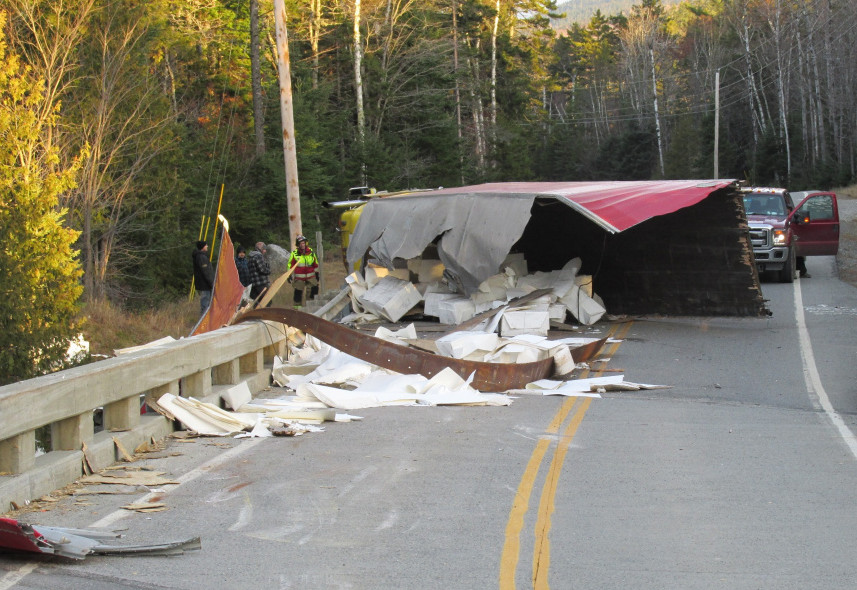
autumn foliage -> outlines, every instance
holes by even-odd
[[[60,365],[76,328],[74,320],[82,288],[79,281],[82,272],[72,245],[79,233],[63,225],[66,211],[58,207],[59,196],[73,185],[74,169],[59,169],[55,152],[45,146],[43,139],[55,120],[51,117],[45,119],[38,116],[43,100],[40,84],[20,62],[16,56],[9,53],[4,40],[0,37],[0,138],[0,227],[0,356],[0,385],[40,374]],[[0,13],[0,31],[5,19]]]

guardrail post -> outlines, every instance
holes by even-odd
[[[239,359],[234,359],[220,365],[214,366],[212,374],[212,381],[214,385],[232,385],[237,384],[240,380],[240,364]]]
[[[92,412],[87,412],[51,424],[51,444],[52,450],[80,450],[82,443],[90,443],[94,435],[94,424]]]
[[[15,474],[19,474],[24,472],[33,467],[35,459],[35,431],[29,431],[0,442],[0,472]]]
[[[125,430],[132,429],[140,423],[140,402],[139,395],[127,398],[111,403],[104,406],[103,417],[105,430]]]
[[[170,393],[175,396],[179,396],[180,388],[179,380],[176,380],[161,386],[153,388],[145,393],[145,402],[151,407],[157,407],[157,400],[165,394]]]
[[[210,394],[212,387],[212,377],[210,368],[202,371],[189,375],[181,379],[181,391],[182,397],[192,397],[200,399]]]
[[[265,347],[263,351],[264,361],[266,363],[273,363],[273,357],[278,356],[282,359],[284,358],[286,347],[286,340],[282,340]]]
[[[262,350],[257,350],[242,356],[238,359],[239,361],[240,373],[245,374],[253,374],[260,373],[264,367],[264,358]]]

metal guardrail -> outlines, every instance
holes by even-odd
[[[141,414],[141,402],[146,399],[156,399],[167,392],[220,405],[220,392],[245,380],[254,394],[268,385],[273,357],[285,353],[286,337],[284,325],[268,322],[258,322],[228,327],[193,337],[185,338],[0,388],[0,512],[4,512],[68,485],[84,474],[84,461],[95,471],[121,460],[116,442],[130,450],[149,440],[163,438],[174,430],[174,424],[159,414]],[[50,448],[40,454],[36,446],[36,432],[45,428],[50,429]],[[94,417],[96,409],[102,409],[103,427],[97,432]]]

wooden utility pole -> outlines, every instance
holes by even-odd
[[[274,0],[278,65],[284,157],[285,161],[285,174],[290,236],[290,250],[294,248],[296,236],[302,233],[296,149],[294,130],[292,91],[290,75],[289,55],[286,14],[284,0]]]

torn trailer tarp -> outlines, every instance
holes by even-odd
[[[421,256],[433,244],[439,259],[468,295],[474,293],[482,282],[497,273],[510,251],[524,253],[531,270],[554,270],[576,256],[583,258],[585,274],[592,274],[611,313],[665,313],[679,315],[762,315],[766,314],[736,180],[724,180],[498,183],[397,194],[371,199],[364,207],[347,250],[348,264],[374,259],[392,269],[398,259],[407,260]]]

